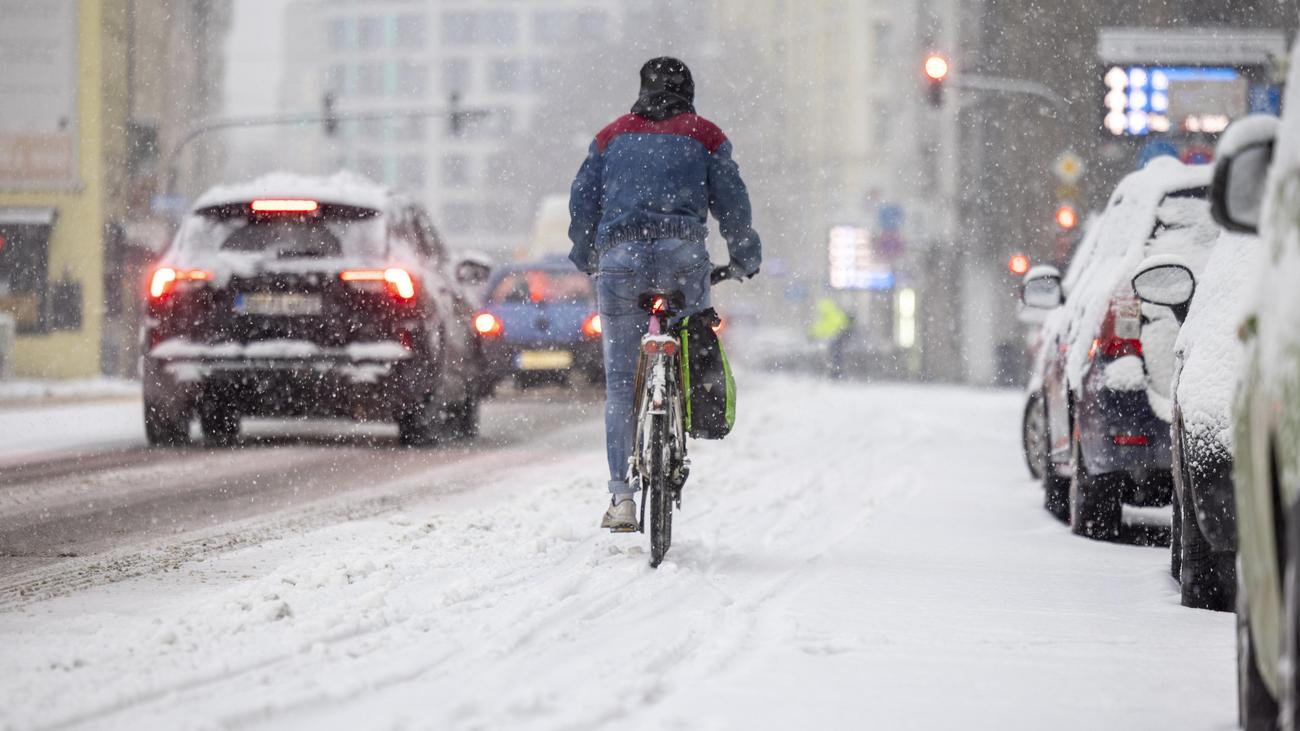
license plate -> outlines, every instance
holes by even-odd
[[[544,351],[524,351],[519,354],[518,363],[520,370],[560,370],[572,368],[573,358],[572,353],[565,351],[542,350]]]
[[[316,294],[280,293],[249,293],[237,295],[234,304],[235,311],[242,314],[272,316],[292,316],[319,315],[322,311],[322,297]]]

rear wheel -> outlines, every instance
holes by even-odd
[[[1035,393],[1027,402],[1022,418],[1022,447],[1027,466],[1034,479],[1043,479],[1049,469],[1046,442],[1046,417],[1042,397]]]
[[[240,430],[240,422],[239,415],[230,404],[220,397],[215,397],[201,405],[199,416],[200,426],[206,440],[214,444],[223,445],[230,445],[238,435]]]
[[[648,465],[650,482],[649,495],[650,499],[651,567],[657,567],[661,563],[670,546],[671,538],[673,500],[667,484],[668,441],[666,437],[666,419],[662,416],[655,416],[650,431],[650,444],[651,464]]]
[[[1239,727],[1245,731],[1277,731],[1278,703],[1266,686],[1257,666],[1253,646],[1253,634],[1250,628],[1249,611],[1244,588],[1238,583],[1236,620],[1237,626],[1237,664]]]
[[[158,400],[146,399],[144,403],[144,417],[146,437],[150,446],[181,446],[189,443],[190,412],[172,400]]]
[[[399,412],[396,419],[399,432],[399,442],[406,446],[431,446],[437,442],[441,432],[440,409],[430,396],[426,396],[416,405]]]
[[[1170,569],[1172,578],[1181,584],[1182,547],[1182,537],[1183,513],[1178,490],[1174,489],[1172,498],[1170,549]]]
[[[449,416],[449,428],[459,438],[472,439],[478,436],[480,416],[479,411],[479,400],[475,395],[470,395],[460,404],[451,409]]]
[[[1236,580],[1235,573],[1235,558],[1233,552],[1218,552],[1214,550],[1202,533],[1196,521],[1195,510],[1190,500],[1185,499],[1181,506],[1181,516],[1174,524],[1181,524],[1180,539],[1181,544],[1180,577],[1182,604],[1188,607],[1224,611],[1231,611]]]
[[[1073,476],[1069,483],[1070,530],[1075,534],[1099,540],[1114,540],[1118,538],[1122,520],[1121,492],[1123,485],[1122,476],[1117,474],[1092,475],[1087,470],[1082,458],[1080,441],[1077,435],[1073,441]]]

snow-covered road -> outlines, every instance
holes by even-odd
[[[1229,729],[1235,720],[1232,616],[1181,608],[1167,570],[1168,550],[1084,541],[1047,516],[1017,454],[1018,394],[933,387],[870,386],[748,376],[742,386],[741,420],[734,435],[721,443],[693,442],[693,470],[669,559],[657,571],[646,567],[645,536],[599,534],[603,457],[593,419],[553,429],[556,443],[589,438],[590,445],[536,460],[508,450],[477,469],[474,489],[431,493],[379,515],[304,528],[139,576],[39,601],[10,600],[0,613],[0,728],[532,728]]]

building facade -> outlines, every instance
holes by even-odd
[[[303,130],[277,154],[276,166],[320,174],[344,167],[411,193],[428,205],[443,232],[455,244],[501,256],[517,250],[526,239],[540,198],[557,190],[536,171],[537,148],[556,144],[538,135],[549,100],[548,81],[566,70],[570,59],[604,45],[621,31],[619,6],[592,0],[507,0],[486,4],[463,0],[390,0],[381,3],[350,0],[299,0],[285,11],[303,22],[288,23],[280,110],[287,114],[320,111],[327,93],[343,117],[331,131],[319,126]]]
[[[85,377],[99,374],[105,315],[107,222],[120,219],[125,210],[126,98],[127,5],[125,0],[81,0],[71,3],[37,3],[3,0],[0,9],[0,97],[11,111],[0,117],[0,316],[13,323],[17,338],[0,346],[9,374],[24,377]]]

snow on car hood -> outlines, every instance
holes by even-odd
[[[1112,295],[1122,287],[1126,287],[1136,267],[1148,253],[1146,243],[1156,225],[1158,208],[1168,193],[1208,186],[1212,168],[1207,165],[1185,165],[1173,158],[1161,157],[1152,161],[1144,168],[1128,175],[1118,186],[1104,215],[1098,224],[1098,240],[1088,268],[1068,295],[1066,305],[1072,323],[1068,339],[1067,374],[1071,388],[1079,388],[1089,363],[1089,351],[1108,309]]]
[[[1239,326],[1249,310],[1250,294],[1261,257],[1262,246],[1257,237],[1224,233],[1220,237],[1198,281],[1187,319],[1179,333],[1176,348],[1183,361],[1176,397],[1184,421],[1186,440],[1198,448],[1231,451],[1231,403],[1236,386],[1243,349],[1237,335]]]
[[[261,198],[300,198],[329,203],[381,210],[387,205],[390,195],[388,190],[367,178],[351,171],[342,170],[327,177],[307,176],[285,172],[274,172],[244,183],[213,187],[201,195],[193,205],[195,210],[214,206],[244,203]]]

